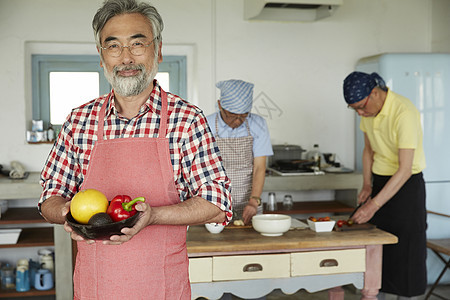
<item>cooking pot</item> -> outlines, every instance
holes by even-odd
[[[298,145],[286,144],[282,144],[278,145],[274,145],[272,146],[274,154],[273,156],[269,157],[269,166],[274,166],[277,161],[298,161],[302,160],[302,153],[307,151],[303,149],[302,148],[302,147]]]

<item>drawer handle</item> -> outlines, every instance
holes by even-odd
[[[258,272],[263,270],[263,268],[261,264],[254,263],[252,264],[248,264],[243,267],[243,272]]]
[[[337,267],[338,265],[338,264],[337,260],[333,259],[325,259],[320,262],[320,267]]]

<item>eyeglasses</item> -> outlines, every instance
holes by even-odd
[[[250,113],[240,114],[235,114],[227,111],[223,109],[221,111],[223,112],[222,116],[231,121],[240,120],[244,121],[247,117],[249,114]]]
[[[356,111],[361,110],[365,110],[365,106],[366,107],[370,97],[372,93],[372,90],[367,97],[367,98],[363,105],[362,105],[358,107],[353,107],[349,105],[348,106],[349,109],[352,109]]]
[[[139,40],[132,41],[131,45],[129,46],[124,46],[117,42],[118,41],[112,41],[114,42],[107,43],[106,47],[100,47],[106,54],[112,57],[119,57],[122,53],[123,52],[123,48],[128,48],[131,54],[137,56],[143,55],[148,47],[158,38],[154,38],[150,43],[146,44],[143,41]]]

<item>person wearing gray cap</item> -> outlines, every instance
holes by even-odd
[[[216,85],[220,90],[220,98],[217,102],[217,107],[219,111],[207,116],[209,125],[217,143],[222,156],[226,172],[231,181],[232,193],[233,221],[241,220],[247,225],[255,214],[262,213],[261,198],[265,178],[266,162],[266,157],[273,155],[269,132],[265,119],[258,115],[251,113],[253,98],[253,84],[240,80],[219,81]]]
[[[368,74],[360,72],[353,72],[345,78],[343,86],[344,98],[349,108],[354,110],[361,116],[360,129],[364,132],[363,169],[363,186],[358,196],[358,203],[364,203],[351,218],[357,223],[371,222],[381,229],[398,236],[398,244],[383,246],[382,281],[381,292],[378,299],[384,299],[386,293],[398,295],[398,299],[416,299],[425,292],[427,283],[426,262],[426,208],[425,204],[426,192],[422,171],[425,167],[425,158],[423,148],[423,137],[419,112],[410,100],[388,89],[383,79],[376,73]]]

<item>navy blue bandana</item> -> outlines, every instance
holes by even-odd
[[[383,89],[386,88],[384,80],[376,73],[369,74],[355,71],[350,74],[345,78],[343,86],[344,100],[349,104],[353,104],[358,102],[367,97],[373,89],[378,86]]]

